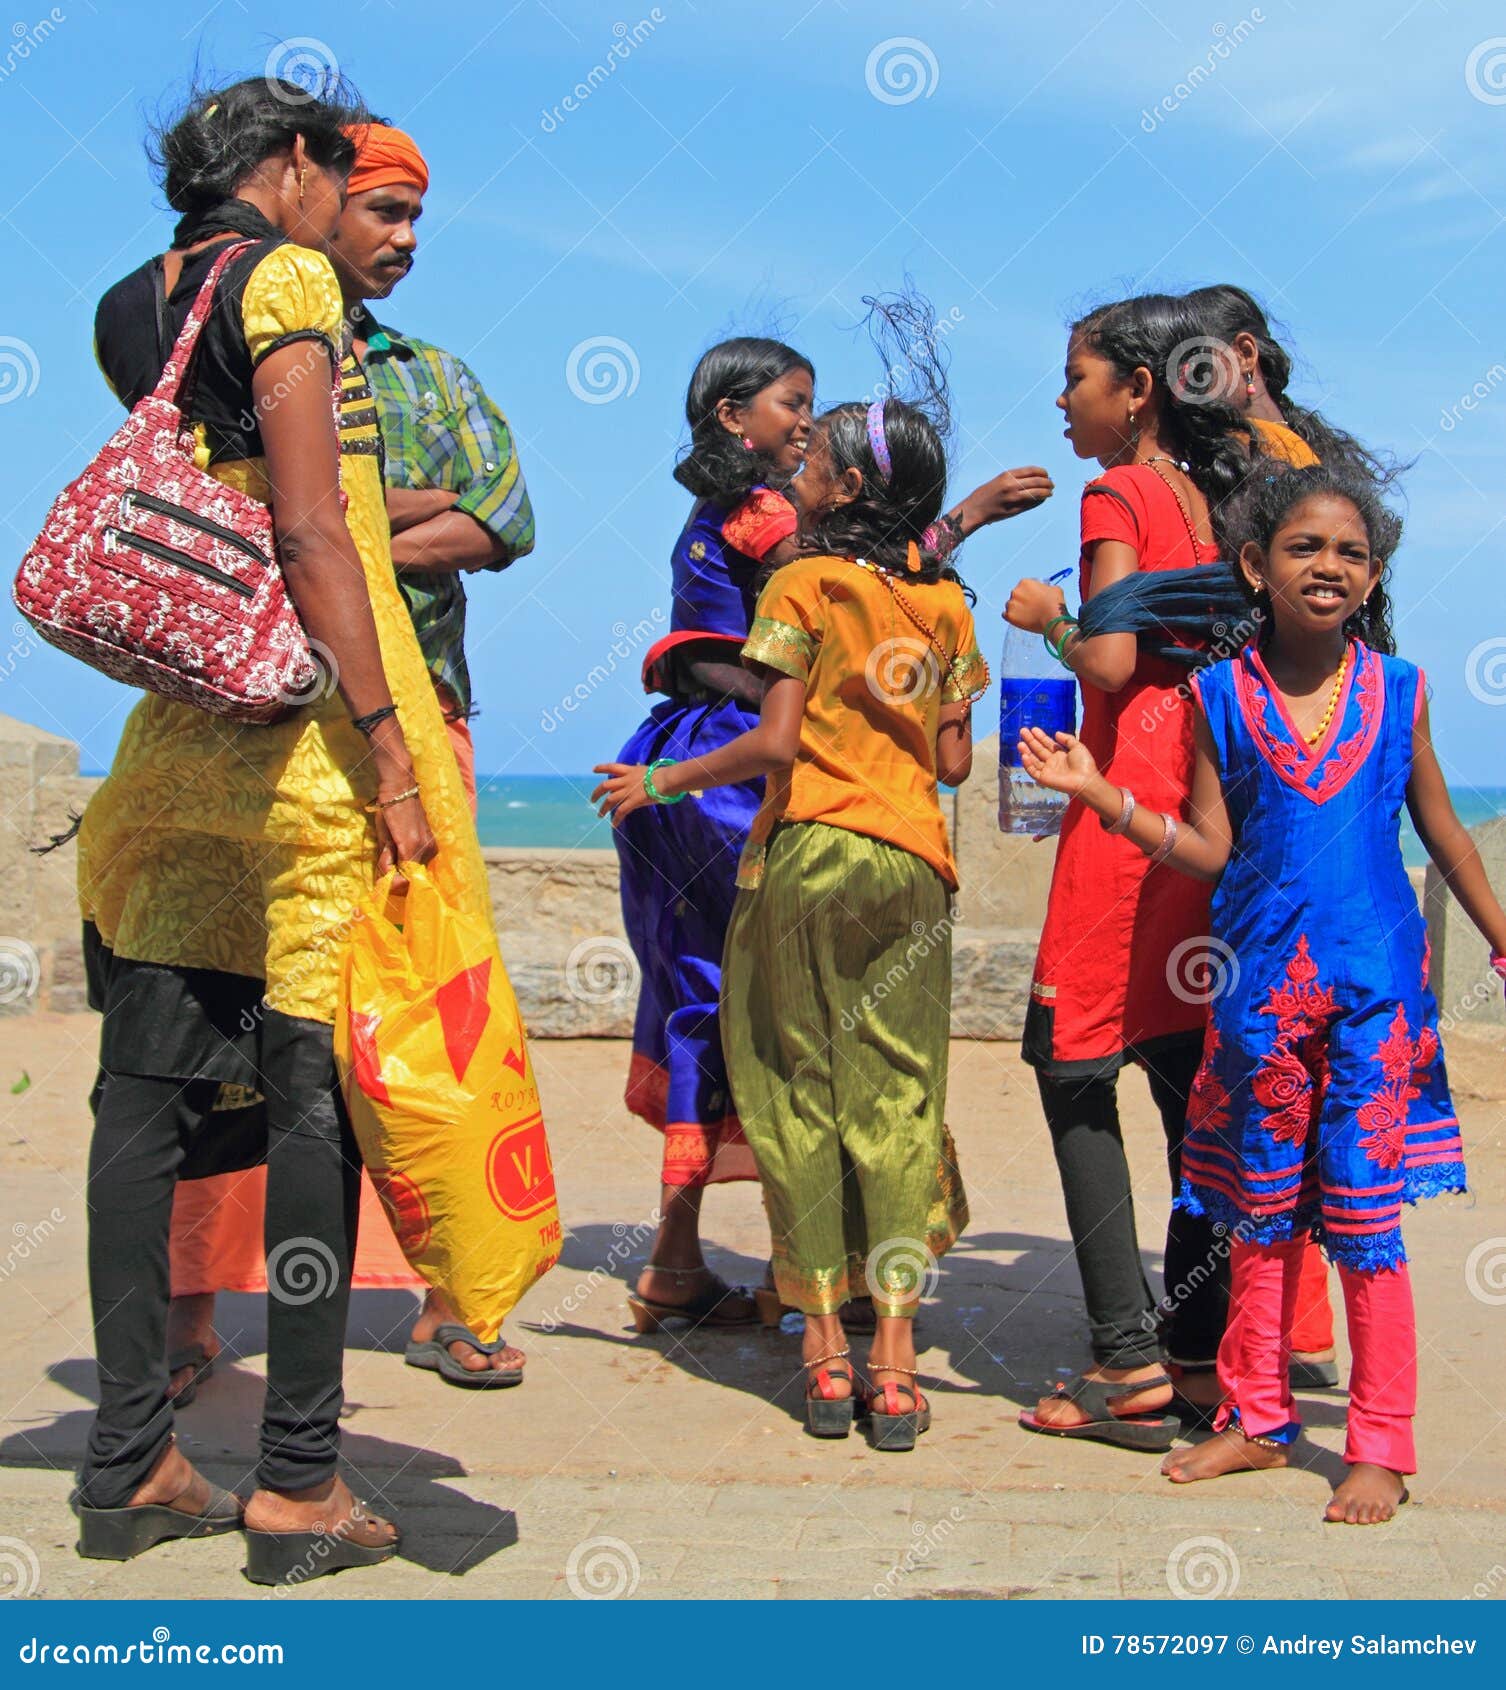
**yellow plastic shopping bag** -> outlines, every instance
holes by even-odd
[[[485,1341],[492,1341],[520,1295],[557,1260],[561,1235],[551,1158],[521,1019],[490,924],[454,909],[424,868],[409,865],[406,892],[393,894],[393,875],[380,880],[354,927],[343,968],[334,1039],[345,1098],[364,1160],[406,1258],[423,1278],[450,1298],[463,1322]]]

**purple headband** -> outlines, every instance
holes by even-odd
[[[892,468],[890,453],[884,430],[884,417],[885,401],[879,398],[869,406],[866,415],[867,435],[881,478],[887,484],[891,478]]]

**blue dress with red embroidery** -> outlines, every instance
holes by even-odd
[[[1311,1230],[1341,1265],[1367,1272],[1406,1261],[1400,1230],[1401,1205],[1466,1187],[1461,1137],[1444,1070],[1423,920],[1402,860],[1398,832],[1424,684],[1420,669],[1354,642],[1342,698],[1323,741],[1311,748],[1298,731],[1254,647],[1205,671],[1193,681],[1216,748],[1235,847],[1211,903],[1217,995],[1189,1108],[1180,1205],[1226,1223],[1251,1242],[1271,1243]]]
[[[737,864],[764,792],[761,779],[687,795],[677,803],[639,808],[614,829],[625,927],[641,972],[626,1106],[664,1133],[662,1182],[681,1187],[758,1177],[730,1097],[718,1017],[723,947],[735,897]],[[749,631],[763,556],[796,527],[793,509],[782,495],[759,488],[733,510],[705,499],[695,506],[672,552],[672,631],[652,648],[644,663],[644,690],[668,692],[622,748],[620,762],[649,764],[662,757],[683,760],[715,751],[757,724],[758,712],[739,699],[698,690],[677,658],[692,647],[698,656],[737,665]]]

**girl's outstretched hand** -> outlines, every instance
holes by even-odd
[[[595,766],[592,772],[609,777],[593,789],[590,802],[598,805],[597,816],[611,815],[614,828],[628,814],[651,803],[643,784],[647,766],[609,763]]]
[[[1097,765],[1090,751],[1075,735],[1060,731],[1053,738],[1038,728],[1027,728],[1022,731],[1018,746],[1021,764],[1027,774],[1039,784],[1071,796],[1080,793],[1098,773]]]
[[[962,503],[960,513],[965,531],[1002,521],[1036,508],[1047,500],[1055,490],[1049,472],[1037,466],[1027,466],[1004,471],[969,494]]]

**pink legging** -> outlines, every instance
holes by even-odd
[[[1405,1265],[1367,1274],[1338,1265],[1345,1301],[1352,1360],[1345,1460],[1351,1463],[1367,1461],[1404,1475],[1416,1472],[1413,1420],[1416,1407],[1416,1329],[1409,1270]],[[1240,1424],[1249,1435],[1269,1435],[1299,1420],[1287,1375],[1306,1235],[1267,1246],[1235,1240],[1231,1254],[1230,1314],[1218,1356],[1218,1373],[1227,1406],[1238,1410]]]

